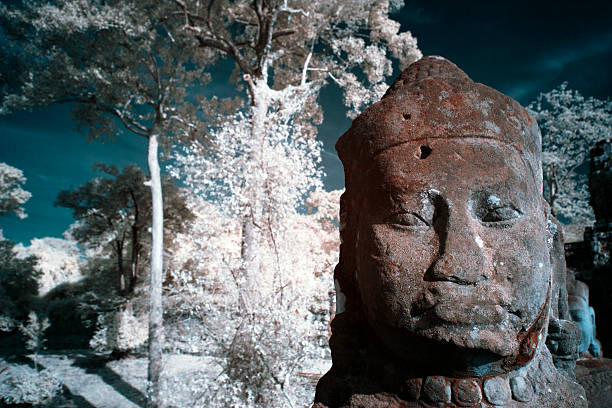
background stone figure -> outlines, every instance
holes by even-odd
[[[582,387],[554,367],[551,355],[544,343],[552,309],[559,313],[559,283],[553,277],[550,254],[553,234],[547,221],[548,207],[542,198],[541,139],[537,125],[517,102],[486,86],[475,83],[450,61],[437,56],[422,58],[404,71],[381,100],[362,113],[336,145],[345,169],[346,191],[341,200],[341,253],[335,276],[339,296],[337,316],[332,324],[332,368],[317,385],[316,407],[500,406],[587,407]]]
[[[546,344],[552,355],[554,364],[557,368],[573,379],[575,378],[574,370],[579,354],[578,350],[582,337],[580,328],[576,322],[572,321],[569,310],[568,301],[568,288],[575,284],[575,277],[568,273],[565,260],[563,228],[560,222],[550,213],[548,219],[548,228],[552,236],[552,242],[550,253],[553,287],[551,303],[551,314],[548,327],[548,334],[546,338]]]
[[[612,258],[610,252],[612,245],[612,212],[609,198],[612,187],[612,142],[608,140],[601,140],[590,149],[589,181],[590,203],[593,208],[596,219],[595,225],[585,228],[584,241],[565,244],[565,252],[568,268],[568,278],[576,278],[586,283],[590,290],[590,304],[595,310],[599,338],[604,356],[612,349],[612,278]],[[568,289],[571,285],[572,279],[568,279]]]
[[[583,282],[579,281],[575,281],[574,286],[570,288],[568,301],[569,305],[569,310],[572,320],[577,323],[580,328],[582,336],[582,341],[579,346],[578,351],[580,353],[587,354],[591,357],[599,357],[601,353],[599,345],[596,338],[595,313],[592,307],[589,306],[589,290],[587,285]]]
[[[612,348],[611,297],[609,292],[612,285],[612,263],[609,258],[612,238],[612,219],[608,198],[612,183],[612,143],[608,140],[601,140],[590,150],[589,189],[591,196],[591,203],[596,216],[595,226],[585,228],[584,241],[566,244],[565,251],[568,267],[567,282],[571,305],[569,309],[574,309],[574,316],[585,324],[589,321],[578,317],[577,310],[582,310],[582,315],[589,315],[588,306],[592,305],[595,310],[597,333],[599,337],[592,346],[591,357],[599,351],[598,358],[585,358],[578,360],[575,370],[576,377],[585,390],[590,408],[608,408],[612,399],[612,360],[605,358],[608,350]],[[584,324],[587,338],[581,347],[587,346],[589,329]],[[583,280],[588,284],[588,288],[584,286],[576,278]],[[598,340],[601,340],[602,347],[597,350]]]

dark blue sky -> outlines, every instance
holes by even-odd
[[[475,80],[493,87],[509,95],[525,105],[540,94],[568,80],[570,87],[581,91],[584,95],[605,98],[612,96],[612,6],[609,2],[569,1],[541,2],[535,5],[528,2],[498,2],[408,1],[404,9],[395,17],[418,38],[419,46],[425,55],[437,54],[449,58]],[[34,237],[59,236],[73,221],[69,210],[52,207],[59,190],[76,187],[95,176],[91,168],[98,161],[121,166],[134,163],[146,168],[146,140],[129,134],[113,142],[88,144],[84,135],[77,133],[71,120],[69,104],[0,117],[0,161],[22,169],[28,179],[25,188],[34,195],[25,207],[29,217],[23,221],[13,217],[1,217],[0,225],[6,238],[25,243]],[[325,181],[327,189],[341,188],[343,184],[342,168],[333,148],[335,141],[351,124],[345,116],[338,90],[328,86],[320,96],[326,115],[319,136],[324,143],[323,165],[327,175]],[[215,83],[215,89],[221,90],[225,84]]]

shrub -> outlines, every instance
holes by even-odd
[[[60,390],[62,386],[60,382],[47,370],[38,371],[26,365],[0,365],[0,403],[9,404],[30,404],[34,406],[40,406],[50,401]]]

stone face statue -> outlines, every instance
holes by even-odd
[[[579,353],[588,354],[593,357],[599,357],[601,353],[599,345],[596,339],[595,320],[595,313],[593,308],[589,306],[589,290],[587,285],[580,281],[576,281],[570,290],[568,300],[569,306],[569,310],[572,320],[577,323],[580,328],[582,336],[582,341],[578,349]]]
[[[337,315],[332,324],[332,369],[319,381],[315,400],[318,407],[499,406],[508,407],[587,407],[582,388],[557,370],[544,343],[553,297],[553,280],[549,254],[551,235],[547,228],[548,207],[542,198],[541,138],[537,125],[517,102],[484,85],[475,83],[450,61],[437,56],[423,58],[405,70],[382,99],[360,115],[335,146],[345,167],[346,191],[341,200],[341,255],[335,274],[338,297]]]

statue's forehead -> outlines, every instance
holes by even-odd
[[[460,138],[428,139],[406,142],[381,151],[372,160],[372,177],[382,178],[385,182],[391,182],[395,179],[401,182],[425,180],[429,182],[465,184],[482,182],[489,183],[509,179],[516,183],[520,179],[534,179],[524,157],[512,146],[498,141],[476,137],[462,137]]]
[[[370,154],[375,154],[387,148],[403,142],[416,140],[426,137],[457,137],[477,135],[498,140],[516,146],[522,150],[539,150],[538,142],[539,134],[533,132],[531,119],[524,109],[514,101],[494,90],[479,84],[474,84],[470,88],[455,89],[445,82],[435,79],[423,81],[423,88],[382,100],[374,104],[355,120],[352,129],[340,144],[365,141]]]

